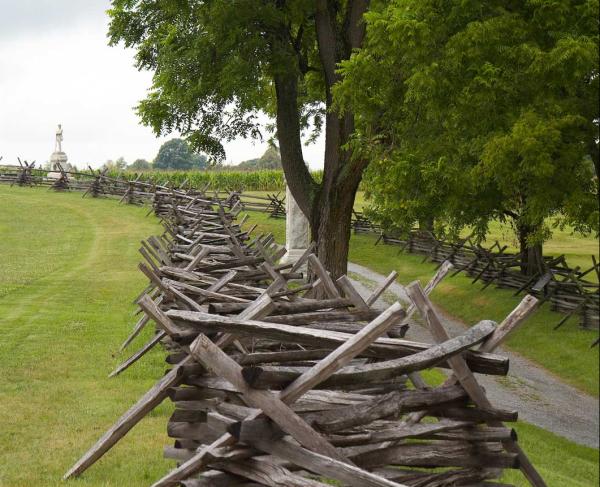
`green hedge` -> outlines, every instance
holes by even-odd
[[[170,183],[173,187],[178,187],[187,179],[189,185],[195,188],[203,188],[209,183],[209,190],[217,190],[224,191],[233,190],[256,191],[283,191],[285,187],[283,171],[277,170],[237,171],[230,170],[186,171],[163,171],[154,170],[145,172],[126,172],[110,171],[107,175],[114,178],[119,176],[129,179],[136,178],[140,173],[143,180],[159,184]],[[321,180],[323,171],[317,171],[312,174],[316,179]]]

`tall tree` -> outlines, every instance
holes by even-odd
[[[127,162],[125,161],[124,157],[120,156],[116,161],[111,160],[107,160],[102,167],[104,168],[108,168],[111,170],[120,171],[124,170],[127,166]]]
[[[313,237],[317,242],[319,255],[333,276],[346,272],[352,205],[367,160],[354,158],[346,146],[354,129],[354,115],[350,112],[341,115],[333,105],[332,88],[341,79],[336,67],[362,45],[365,32],[362,18],[369,5],[369,0],[202,0],[112,0],[110,38],[113,45],[123,40],[125,46],[137,49],[137,67],[154,71],[153,89],[138,108],[142,121],[160,134],[176,129],[197,149],[205,151],[215,158],[224,158],[223,142],[238,136],[259,138],[261,134],[256,115],[260,110],[275,118],[282,163],[291,192],[310,222]],[[322,183],[316,183],[304,162],[301,138],[310,121],[319,129],[324,121],[325,141],[324,175]]]
[[[543,267],[541,243],[551,235],[548,217],[583,231],[598,231],[598,0],[515,1],[482,1],[392,0],[366,14],[368,38],[363,49],[343,65],[344,81],[335,89],[339,105],[361,113],[352,145],[374,163],[369,170],[369,186],[374,199],[373,209],[388,223],[406,226],[435,218],[439,227],[455,231],[472,224],[482,238],[491,219],[509,220],[514,226],[523,252],[523,272],[534,273]]]
[[[156,169],[190,170],[193,169],[205,169],[207,160],[205,156],[199,154],[195,154],[191,149],[187,141],[179,138],[174,138],[162,144],[156,157],[153,164]]]

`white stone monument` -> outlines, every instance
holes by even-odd
[[[302,255],[308,247],[310,243],[310,231],[309,222],[295,200],[288,186],[286,186],[286,248],[287,252],[281,261],[284,263],[295,263]]]
[[[49,178],[56,179],[60,178],[61,174],[58,167],[59,164],[64,168],[68,160],[66,153],[62,151],[63,131],[61,124],[59,124],[56,132],[55,145],[55,149],[50,158],[51,172],[48,173],[47,177]]]

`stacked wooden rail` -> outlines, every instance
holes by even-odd
[[[283,218],[286,216],[285,201],[285,195],[282,197],[280,192],[276,193],[266,193],[266,196],[251,194],[253,193],[244,193],[241,191],[228,191],[225,196],[225,204],[230,207],[239,204],[243,210],[250,211],[259,211],[269,213],[270,218]]]
[[[448,261],[424,289],[416,282],[408,287],[413,304],[405,309],[397,302],[382,311],[373,306],[397,275],[393,272],[369,297],[361,297],[346,275],[333,281],[310,248],[295,265],[277,263],[286,251],[274,243],[272,235],[253,236],[253,228],[245,229],[246,219],[236,220],[242,205],[235,203],[232,212],[225,205],[182,192],[164,193],[155,209],[162,217],[165,233],[142,242],[140,270],[148,277],[148,285],[136,300],[141,316],[120,349],[130,346],[151,321],[157,326],[152,338],[111,373],[112,377],[123,373],[159,343],[167,349],[170,370],[120,418],[66,474],[65,479],[81,475],[155,407],[168,398],[175,406],[166,430],[173,443],[165,447],[164,455],[178,464],[153,486],[325,486],[329,478],[348,486],[496,486],[504,469],[520,468],[534,486],[546,485],[519,446],[514,430],[504,424],[517,420],[517,412],[494,408],[473,373],[506,375],[509,361],[493,351],[535,309],[537,300],[529,295],[499,326],[489,320],[480,322],[458,337],[449,337],[427,296],[453,267]],[[420,312],[432,336],[431,344],[405,340],[409,317]],[[439,366],[451,373],[444,385],[429,386],[422,371]],[[302,279],[308,270],[314,277],[310,283]]]
[[[581,327],[592,330],[597,330],[599,326],[600,304],[600,264],[593,255],[591,265],[588,269],[572,268],[568,266],[564,254],[556,258],[545,257],[545,269],[530,276],[521,273],[521,255],[506,252],[507,246],[501,246],[497,241],[488,249],[466,238],[456,242],[437,239],[432,233],[423,231],[414,231],[400,237],[382,233],[376,243],[382,242],[389,245],[399,245],[403,251],[425,255],[425,259],[440,263],[448,260],[456,266],[456,273],[464,272],[473,277],[473,283],[480,281],[484,283],[484,289],[492,284],[499,287],[516,289],[515,295],[525,292],[535,295],[544,301],[549,301],[553,310],[567,314],[557,324],[555,328],[562,326],[571,316],[579,315]],[[595,275],[595,282],[589,279]]]
[[[351,222],[354,233],[372,233],[381,234],[382,230],[381,226],[371,221],[363,212],[354,210],[353,209]]]

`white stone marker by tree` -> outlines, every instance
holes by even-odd
[[[287,252],[282,261],[285,263],[295,263],[301,256],[308,247],[310,242],[310,237],[309,222],[296,202],[288,186],[286,186],[286,248]]]

